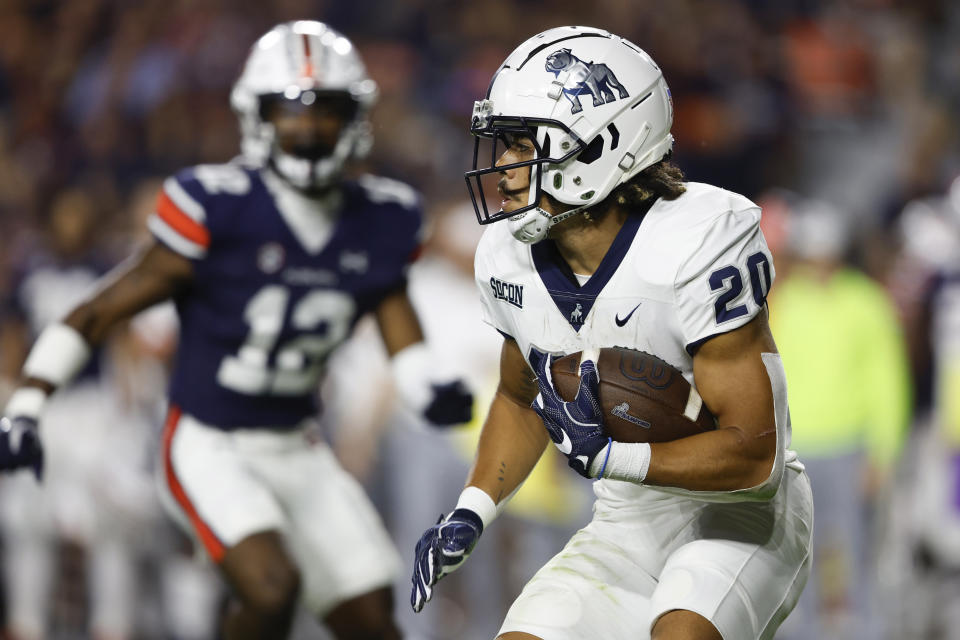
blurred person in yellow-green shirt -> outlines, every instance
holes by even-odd
[[[843,261],[850,241],[850,226],[843,213],[824,203],[799,199],[787,207],[785,249],[775,256],[779,280],[770,297],[771,327],[777,337],[789,386],[794,449],[802,456],[813,484],[815,511],[813,565],[811,577],[796,614],[783,629],[785,637],[846,639],[878,637],[870,584],[875,569],[870,511],[892,470],[904,440],[911,407],[911,390],[905,342],[895,309],[881,285]]]

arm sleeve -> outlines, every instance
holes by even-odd
[[[191,180],[189,172],[185,171],[166,179],[158,196],[155,208],[148,218],[147,225],[152,234],[162,243],[174,251],[192,260],[200,260],[205,257],[210,245],[210,233],[207,223],[207,212],[204,205],[204,193],[195,180]]]
[[[702,239],[678,270],[674,285],[676,306],[680,325],[687,351],[692,354],[700,344],[712,337],[747,324],[763,307],[775,274],[770,253],[759,227],[760,208],[752,207],[741,211],[729,211],[710,220],[692,232],[701,234]]]

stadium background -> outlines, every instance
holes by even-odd
[[[775,253],[787,243],[779,205],[801,198],[829,203],[851,233],[843,258],[882,286],[894,303],[908,350],[913,399],[894,464],[909,483],[910,434],[924,424],[933,402],[930,346],[925,293],[933,275],[950,264],[960,217],[951,218],[950,186],[960,171],[957,112],[960,105],[960,6],[948,0],[678,0],[666,3],[643,0],[442,2],[438,0],[279,1],[89,0],[82,2],[0,0],[0,295],[10,293],[12,267],[37,244],[52,206],[68,191],[95,212],[98,247],[118,260],[142,234],[142,215],[163,176],[188,164],[225,161],[238,152],[237,126],[227,95],[251,43],[277,21],[304,18],[324,20],[354,40],[382,94],[372,117],[376,139],[370,170],[409,182],[423,192],[436,235],[430,243],[437,253],[464,265],[475,232],[471,227],[462,243],[449,238],[472,224],[462,177],[473,149],[466,125],[473,101],[484,94],[491,74],[516,44],[544,28],[581,23],[609,29],[643,46],[662,67],[675,101],[675,159],[691,179],[714,183],[770,205],[767,235]],[[953,221],[934,234],[941,242],[924,255],[926,236],[913,236],[904,212],[926,204]],[[82,637],[83,595],[60,589],[56,597],[80,603],[77,614],[57,613],[57,633]],[[389,509],[375,457],[354,461],[374,494]],[[915,545],[909,534],[882,532],[906,567],[915,567]],[[909,638],[898,608],[878,607],[883,632]],[[20,353],[0,341],[0,358],[8,375]],[[161,638],[165,632],[145,631],[141,622],[136,635]]]

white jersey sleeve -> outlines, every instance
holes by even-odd
[[[687,351],[692,354],[698,346],[713,336],[730,331],[744,325],[754,318],[763,307],[775,274],[770,253],[759,227],[760,209],[743,198],[746,207],[738,210],[730,210],[706,220],[692,231],[701,237],[699,244],[678,269],[674,285],[676,306],[681,331]]]
[[[515,315],[523,306],[524,285],[500,277],[501,272],[516,273],[518,269],[516,257],[518,243],[511,238],[511,243],[504,243],[501,237],[507,225],[491,225],[484,232],[475,254],[474,265],[475,280],[479,291],[482,320],[504,335],[513,338],[517,337],[516,319]]]

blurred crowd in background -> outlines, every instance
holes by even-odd
[[[500,338],[480,322],[471,279],[472,252],[479,234],[462,180],[473,150],[467,124],[473,101],[484,96],[490,76],[516,44],[553,25],[580,24],[608,29],[644,47],[662,67],[674,100],[675,160],[690,178],[741,192],[764,206],[764,231],[779,274],[770,297],[771,324],[783,354],[791,396],[795,448],[811,470],[817,502],[816,568],[801,605],[782,630],[782,638],[960,638],[960,303],[955,288],[960,262],[960,5],[949,0],[488,0],[468,3],[433,0],[140,0],[0,0],[0,299],[5,299],[0,344],[0,401],[14,381],[38,320],[18,311],[15,292],[38,253],[65,262],[91,254],[107,269],[145,237],[143,222],[163,177],[188,164],[224,162],[239,152],[239,136],[227,95],[252,42],[279,20],[321,19],[354,40],[381,92],[372,117],[376,142],[367,170],[409,182],[423,193],[432,227],[425,257],[411,275],[412,294],[431,338],[471,373],[482,403],[491,397]],[[63,495],[30,487],[31,478],[0,479],[4,588],[1,609],[8,637],[209,638],[219,599],[218,579],[189,559],[190,547],[155,510],[149,476],[163,393],[163,366],[177,338],[169,316],[161,311],[138,320],[109,346],[107,407],[73,409],[128,435],[119,451],[115,432],[79,437],[67,426],[56,436],[69,448],[89,440]],[[329,437],[380,506],[402,552],[409,555],[419,531],[456,500],[468,467],[475,428],[440,434],[417,431],[393,411],[380,350],[361,325],[358,338],[339,358],[366,371],[364,386],[333,376],[327,385]],[[417,618],[407,610],[407,576],[397,582],[400,620],[413,638],[490,638],[519,587],[587,517],[589,486],[554,463],[553,450],[495,530],[507,544],[482,543],[470,570],[449,578],[459,585]],[[23,524],[42,501],[51,502],[49,523]],[[55,296],[48,321],[83,287]],[[412,454],[427,464],[406,465]]]

